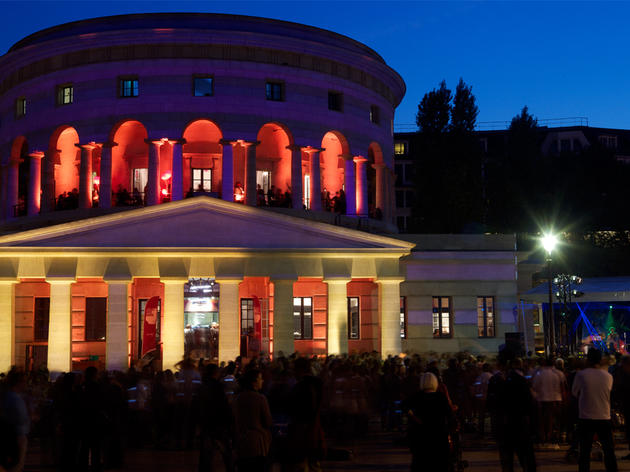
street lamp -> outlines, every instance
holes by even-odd
[[[548,318],[549,332],[548,336],[549,342],[547,347],[548,349],[547,355],[552,355],[555,351],[555,326],[553,302],[552,287],[552,279],[551,264],[552,260],[551,256],[552,252],[557,244],[557,238],[554,234],[546,233],[541,239],[543,247],[547,253],[547,259],[546,257],[548,276],[548,295],[549,309]]]

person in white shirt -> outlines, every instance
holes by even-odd
[[[578,372],[575,377],[572,388],[572,393],[578,400],[578,429],[580,437],[579,472],[590,472],[590,457],[594,435],[597,434],[603,449],[606,472],[618,472],[617,463],[614,448],[610,410],[610,399],[613,382],[613,378],[606,370],[601,368],[602,354],[600,350],[592,348],[588,351],[587,357],[588,367]]]
[[[563,394],[566,390],[566,379],[563,373],[554,367],[554,362],[552,358],[547,358],[544,365],[533,378],[532,385],[538,405],[540,432],[540,436],[542,443],[555,449],[559,448],[553,436],[554,430],[554,424],[557,426],[563,399]]]

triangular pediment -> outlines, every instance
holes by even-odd
[[[237,248],[260,249],[389,249],[408,251],[414,245],[404,241],[276,213],[266,210],[224,201],[209,197],[198,197],[190,199],[61,224],[0,237],[0,246],[102,248]]]

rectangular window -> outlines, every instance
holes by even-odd
[[[604,135],[600,135],[598,139],[601,145],[606,148],[611,149],[617,149],[617,136]]]
[[[310,209],[310,190],[311,192],[310,185],[310,175],[305,173],[304,177],[303,190],[303,204],[305,209]]]
[[[433,338],[448,338],[452,337],[452,327],[451,329],[452,322],[450,297],[445,297],[439,296],[433,298]]]
[[[73,103],[73,85],[61,85],[57,87],[57,105],[65,105]]]
[[[274,101],[284,101],[284,84],[280,82],[266,82],[266,99]]]
[[[294,326],[294,339],[302,340],[303,339],[312,339],[312,298],[306,297],[293,297],[293,304]]]
[[[193,77],[193,95],[196,97],[209,97],[213,96],[213,77],[198,77]]]
[[[241,299],[241,335],[254,335],[254,308],[253,299],[243,298],[245,299]]]
[[[107,300],[105,297],[100,297],[96,298],[86,298],[85,325],[85,341],[105,341],[106,337]]]
[[[200,192],[211,192],[211,175],[212,171],[211,169],[193,168],[192,171],[192,185],[193,191]]]
[[[138,77],[127,77],[125,78],[120,78],[119,83],[119,96],[124,98],[133,97],[137,97],[139,92],[138,85]]]
[[[396,204],[397,208],[405,208],[405,191],[403,190],[396,190],[395,192],[396,200]]]
[[[478,296],[477,301],[478,327],[478,337],[495,337],[495,322],[494,301],[494,297],[488,296]]]
[[[34,341],[48,341],[49,331],[49,316],[50,298],[35,298],[34,313],[34,335],[33,337]]]
[[[328,109],[335,111],[342,111],[343,101],[343,95],[338,92],[328,91]]]
[[[370,108],[370,122],[375,124],[379,124],[380,122],[380,109],[378,106],[372,105]]]
[[[400,300],[400,335],[401,339],[407,339],[407,316],[406,297],[401,295]]]
[[[27,98],[21,97],[17,99],[16,100],[16,117],[22,117],[26,115],[26,108],[27,104],[26,99]]]
[[[348,339],[356,340],[360,339],[360,316],[359,297],[348,297],[347,301],[348,323]]]
[[[407,143],[405,142],[400,142],[400,141],[394,143],[394,151],[395,155],[406,155],[407,153]]]

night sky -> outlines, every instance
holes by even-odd
[[[425,92],[437,86],[443,78],[453,90],[460,76],[473,87],[480,111],[478,122],[508,121],[525,105],[540,119],[588,116],[590,126],[630,128],[630,63],[628,25],[630,3],[622,2],[402,2],[386,1],[310,2],[295,0],[282,2],[208,1],[83,1],[71,2],[57,1],[0,1],[2,24],[0,31],[0,50],[5,53],[14,42],[38,30],[65,22],[100,16],[129,13],[176,11],[230,13],[266,17],[297,22],[335,31],[367,44],[383,56],[387,63],[401,74],[407,85],[407,93],[396,114],[397,129],[414,123],[417,104]]]

